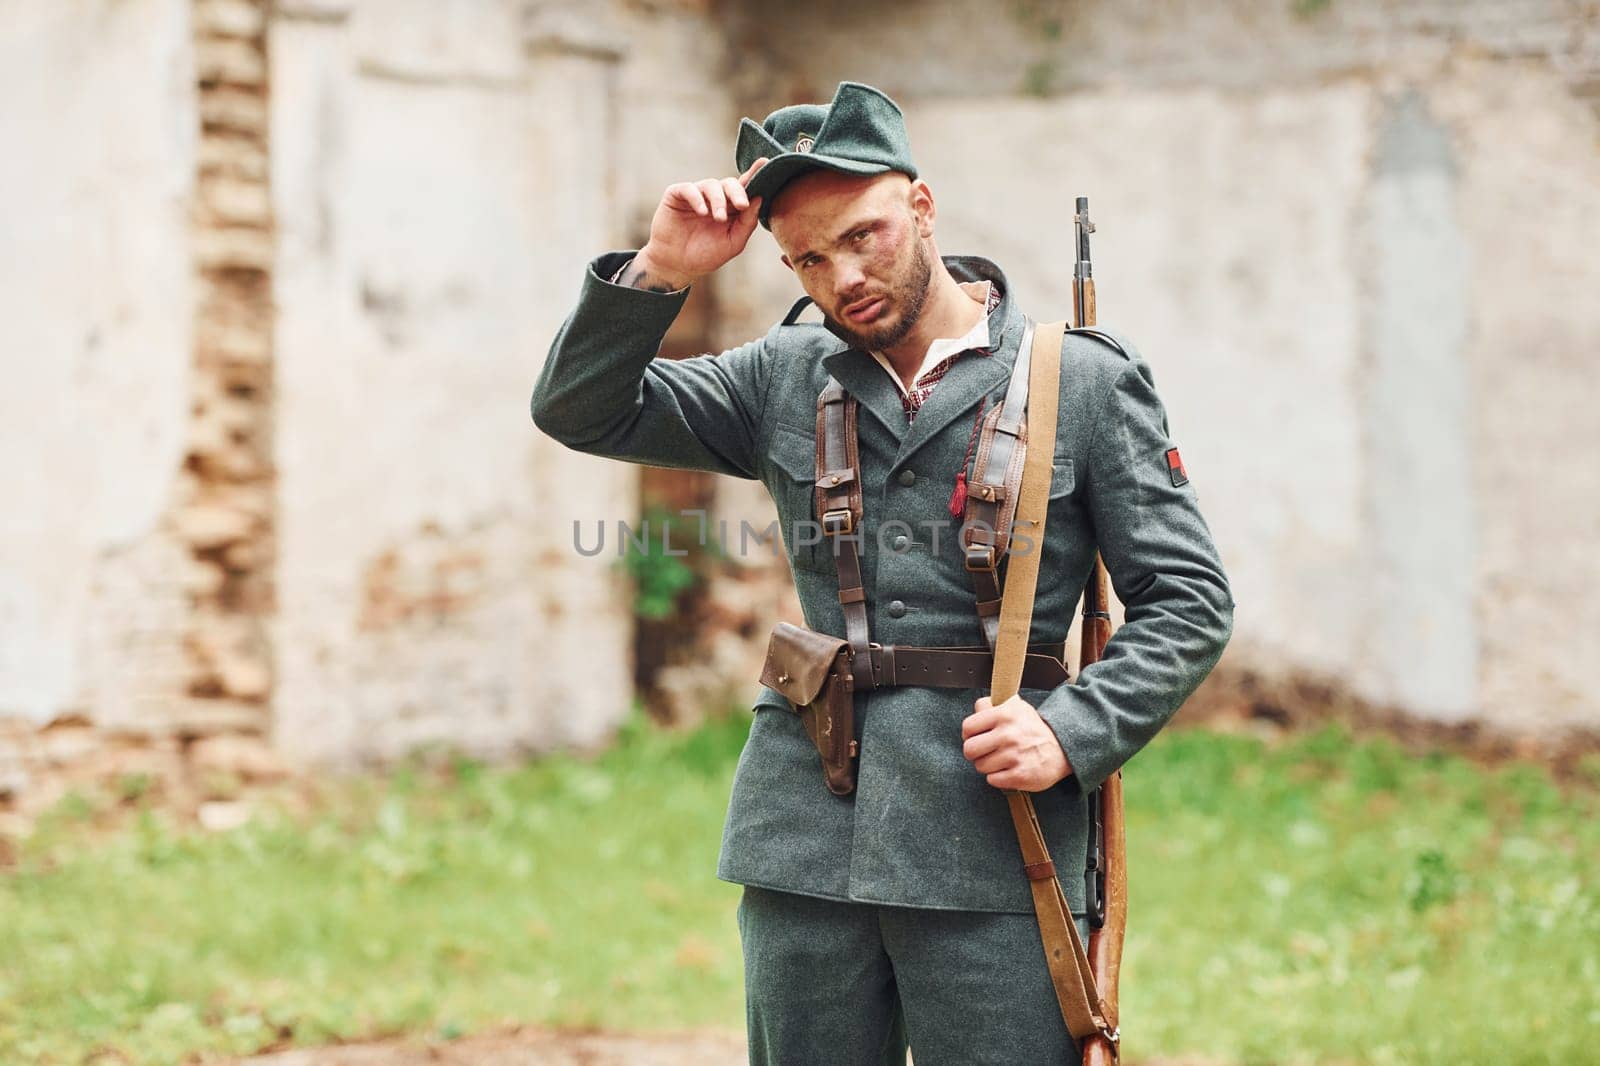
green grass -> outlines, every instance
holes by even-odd
[[[1355,742],[1336,728],[1274,746],[1196,731],[1167,733],[1129,767],[1130,921],[1123,1018],[1133,1053],[1189,1050],[1247,1063],[1592,1063],[1600,1061],[1600,798],[1589,786],[1564,791],[1529,765],[1488,772],[1452,755],[1412,757],[1382,738]]]
[[[153,810],[108,838],[84,828],[92,804],[72,799],[23,846],[20,867],[0,878],[0,1062],[77,1063],[98,1048],[118,1047],[137,1062],[174,1062],[186,1051],[244,1053],[284,1038],[300,1043],[404,1032],[460,1033],[502,1022],[538,1022],[625,1028],[737,1024],[742,1015],[739,954],[731,915],[739,890],[711,876],[732,767],[749,725],[745,715],[678,737],[633,724],[615,749],[591,763],[557,758],[509,772],[459,761],[450,775],[413,771],[351,783],[327,812],[311,820],[269,816],[220,836],[181,831]]]
[[[156,808],[109,832],[93,826],[98,800],[74,796],[44,821],[0,879],[0,1062],[78,1063],[115,1048],[135,1063],[212,1058],[275,1045],[404,1033],[448,1036],[513,1022],[632,1029],[741,1026],[735,887],[715,881],[712,872],[733,763],[749,721],[741,715],[683,735],[631,724],[613,750],[593,761],[554,759],[507,771],[459,761],[446,773],[415,768],[338,785],[315,815],[264,814],[242,829],[210,836],[177,827]],[[1409,757],[1384,740],[1355,741],[1334,729],[1276,744],[1197,731],[1166,733],[1128,768],[1132,920],[1123,990],[1123,1023],[1131,1058],[1192,1052],[1245,1063],[1579,1063],[1600,1061],[1600,796],[1592,785],[1559,788],[1529,766],[1485,771],[1453,756]]]

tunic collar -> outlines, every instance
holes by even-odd
[[[983,350],[986,355],[989,341],[988,315],[995,309],[990,304],[991,293],[994,288],[993,281],[958,282],[959,287],[985,311],[962,337],[936,338],[931,342],[912,380],[912,388],[941,360],[971,350]],[[869,353],[890,377],[892,382],[903,395],[908,394],[908,389],[883,352],[872,349]]]

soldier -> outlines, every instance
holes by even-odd
[[[1060,650],[1098,547],[1126,616],[1101,660],[1067,683],[1065,672],[993,707],[980,683],[961,690],[894,679],[878,648],[988,651],[951,505],[965,490],[981,419],[1003,398],[1027,322],[998,266],[982,258],[938,254],[934,195],[913,164],[899,107],[873,87],[843,82],[830,103],[793,105],[741,125],[736,154],[740,176],[674,184],[665,190],[642,250],[605,254],[590,263],[576,307],[557,335],[532,397],[535,424],[565,445],[598,456],[761,479],[774,498],[802,610],[811,631],[844,638],[847,610],[866,620],[875,652],[854,677],[854,781],[840,788],[820,775],[818,749],[787,698],[764,686],[734,782],[717,875],[745,886],[739,907],[751,1063],[903,1064],[908,1040],[919,1066],[1064,1062],[1075,1050],[1055,999],[1003,789],[1031,791],[1052,853],[1064,866],[1086,854],[1086,795],[1149,741],[1212,668],[1230,635],[1233,601],[1219,557],[1171,440],[1149,367],[1129,345],[1069,331],[1063,343],[1059,415],[1032,641]],[[759,223],[768,228],[823,324],[787,319],[764,336],[720,354],[675,361],[653,358],[689,287],[742,252]],[[843,593],[832,539],[814,535],[818,398],[832,377],[855,402],[862,513],[857,536],[861,592]],[[1063,876],[1073,914],[1085,930],[1083,883]]]

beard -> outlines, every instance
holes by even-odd
[[[829,315],[825,316],[836,334],[856,348],[870,351],[887,349],[905,338],[917,323],[923,310],[931,282],[932,266],[924,242],[919,238],[913,242],[911,261],[892,282],[885,301],[887,307],[900,313],[895,320],[865,331],[856,330]]]

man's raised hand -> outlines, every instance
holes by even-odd
[[[620,280],[634,286],[677,290],[714,271],[743,251],[757,224],[761,198],[750,199],[744,187],[767,160],[759,157],[741,176],[672,184],[666,189],[652,219],[649,240]]]

